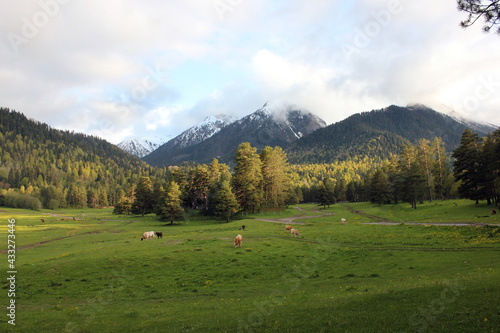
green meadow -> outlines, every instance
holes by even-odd
[[[4,332],[500,332],[500,217],[490,214],[491,207],[464,200],[424,203],[415,210],[406,204],[381,206],[365,203],[339,203],[324,210],[312,204],[299,205],[285,210],[238,216],[229,223],[201,216],[194,212],[186,213],[186,220],[170,225],[160,222],[153,216],[116,216],[108,209],[34,211],[0,208],[0,241],[2,281],[0,331]],[[15,219],[15,297],[9,297],[8,223]],[[303,237],[293,239],[282,224],[258,219],[292,221]],[[142,232],[151,230],[163,232],[163,238],[141,241]],[[8,309],[11,299],[15,299],[15,326],[8,323]],[[233,242],[237,234],[243,234],[242,248],[233,248]],[[374,222],[398,222],[393,225],[369,224]],[[443,225],[450,223],[470,223],[466,226]],[[341,217],[347,219],[346,225],[340,222]]]

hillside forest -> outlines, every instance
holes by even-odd
[[[271,209],[278,209],[300,202],[315,202],[323,208],[342,201],[369,201],[380,204],[407,203],[416,208],[421,202],[459,197],[474,200],[487,200],[489,204],[499,205],[498,189],[500,185],[500,129],[483,138],[469,129],[464,132],[458,147],[451,153],[446,151],[444,142],[439,138],[432,140],[422,139],[416,144],[403,144],[400,152],[387,159],[358,155],[330,163],[289,165],[286,152],[280,147],[266,147],[259,152],[248,143],[241,143],[234,153],[234,169],[215,159],[208,165],[187,163],[176,166],[154,168],[105,141],[96,137],[53,129],[47,125],[27,118],[21,113],[2,108],[0,112],[0,206],[37,209],[55,209],[68,207],[91,208],[114,206],[115,213],[144,215],[154,213],[162,220],[171,222],[181,220],[185,210],[197,210],[204,214],[228,220],[238,212],[255,212]]]

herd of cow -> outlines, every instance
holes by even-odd
[[[162,238],[162,232],[147,231],[149,232],[144,232],[141,241],[143,240],[147,240],[151,238]],[[285,229],[289,231],[290,231],[292,237],[296,236],[301,237],[301,235],[297,230],[293,228],[289,225],[285,225]],[[242,241],[242,235],[238,234],[235,239],[234,243],[234,247],[241,247]],[[346,225],[346,220],[342,217],[341,222]],[[238,230],[245,230],[245,226],[244,225]]]

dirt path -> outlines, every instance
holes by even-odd
[[[347,208],[350,212],[355,214],[359,215],[380,221],[381,222],[374,222],[377,223],[393,223],[382,217],[377,216],[364,213],[363,211],[356,210],[350,206],[348,205],[343,205],[343,207]]]
[[[334,213],[324,213],[313,209],[314,212],[317,212],[323,214],[321,215],[315,215],[311,216],[297,215],[290,217],[278,219],[269,219],[253,218],[256,220],[267,222],[277,223],[290,224],[304,224],[304,222],[295,222],[295,220],[301,219],[305,219],[323,217],[331,215],[334,215]],[[299,207],[295,206],[293,208],[299,211],[305,211],[305,210]]]

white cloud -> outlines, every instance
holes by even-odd
[[[114,142],[131,135],[143,135],[145,130],[159,136],[175,135],[212,114],[228,113],[240,117],[253,111],[269,100],[298,105],[318,114],[328,122],[338,121],[354,113],[395,104],[422,103],[462,107],[463,111],[475,119],[500,124],[498,88],[500,69],[497,64],[500,53],[500,41],[497,36],[480,32],[480,24],[467,30],[459,29],[458,24],[466,15],[457,11],[455,2],[399,1],[400,7],[393,7],[397,0],[326,1],[318,3],[303,0],[268,2],[261,0],[240,2],[220,0],[232,7],[221,17],[210,1],[203,0],[138,2],[130,0],[90,1],[69,1],[48,13],[37,0],[29,0],[13,6],[0,3],[0,98],[3,106],[16,109],[31,117],[58,127],[100,135]],[[202,79],[189,69],[189,62],[214,67]],[[482,79],[492,81],[493,93],[475,96]],[[43,13],[49,18],[27,37],[23,36]],[[15,54],[10,37],[14,32],[28,41],[19,45]],[[345,45],[355,46],[355,52],[346,57]],[[206,97],[195,91],[201,80]],[[42,3],[53,4],[59,0],[42,0]],[[221,76],[216,71],[221,69],[226,72]]]

